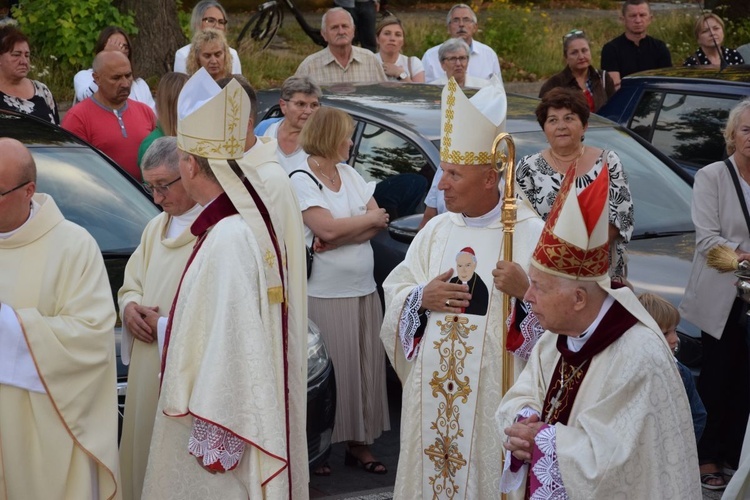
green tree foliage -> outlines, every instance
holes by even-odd
[[[35,0],[21,0],[18,7],[14,9],[13,15],[18,20],[19,26],[30,39],[32,52],[47,55],[54,55],[60,68],[64,70],[74,70],[90,66],[97,36],[102,29],[110,25],[117,25],[130,34],[138,33],[132,13],[123,14],[113,6],[111,0],[56,0],[47,2]]]

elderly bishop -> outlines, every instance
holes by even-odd
[[[608,175],[601,175],[578,193],[575,168],[566,175],[532,259],[529,275],[531,283],[525,297],[542,326],[547,330],[536,345],[522,374],[504,397],[498,411],[499,433],[508,452],[500,488],[505,492],[513,492],[513,498],[558,499],[650,498],[685,500],[701,498],[697,454],[690,409],[684,388],[663,333],[629,288],[609,282],[608,207]]]
[[[444,192],[448,212],[435,217],[418,233],[401,264],[395,268],[384,283],[386,311],[381,337],[388,355],[403,385],[403,398],[400,453],[394,495],[396,499],[443,498],[491,499],[499,497],[498,483],[500,475],[501,441],[495,431],[492,415],[502,396],[503,310],[503,293],[495,287],[478,288],[493,282],[493,273],[498,266],[504,237],[501,216],[502,190],[499,173],[491,163],[491,145],[504,126],[507,100],[501,82],[494,77],[492,83],[468,99],[453,79],[443,90],[442,109],[441,167],[445,171],[438,188]],[[526,269],[543,225],[528,203],[521,199],[518,207],[512,258]]]

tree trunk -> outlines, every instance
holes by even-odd
[[[134,13],[138,34],[132,37],[132,58],[135,66],[134,71],[141,78],[159,77],[172,69],[175,51],[187,43],[179,23],[176,4],[175,0],[115,0],[114,4],[123,12],[131,11]]]

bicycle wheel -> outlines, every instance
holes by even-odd
[[[260,10],[252,15],[241,31],[236,42],[238,49],[242,47],[242,43],[261,42],[260,50],[265,49],[270,44],[281,25],[283,18],[283,12],[280,5],[275,2],[269,2],[261,6]]]

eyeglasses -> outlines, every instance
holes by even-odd
[[[218,24],[222,26],[226,26],[228,22],[226,19],[219,19],[212,17],[206,17],[202,19],[202,23],[203,22],[211,26],[215,26]]]
[[[458,18],[460,17],[455,17],[450,20],[450,24],[470,24],[475,22],[474,19],[468,17]]]
[[[319,102],[310,102],[310,103],[302,101],[296,101],[284,99],[284,101],[292,105],[299,110],[304,110],[308,108],[313,111],[318,109],[321,106]]]
[[[452,64],[459,62],[462,64],[464,64],[469,60],[469,56],[454,56],[452,57],[446,57],[441,60],[443,61],[447,61]]]
[[[182,178],[179,175],[176,179],[164,185],[158,186],[153,186],[147,183],[142,183],[143,189],[150,195],[154,195],[152,194],[157,193],[162,196],[166,196],[169,190],[170,186],[174,184]]]
[[[563,41],[565,41],[571,38],[584,37],[585,33],[581,30],[577,29],[573,29],[562,37]]]
[[[32,182],[33,181],[26,181],[21,184],[9,190],[2,193],[0,193],[0,199],[1,199],[7,195],[23,187]]]

